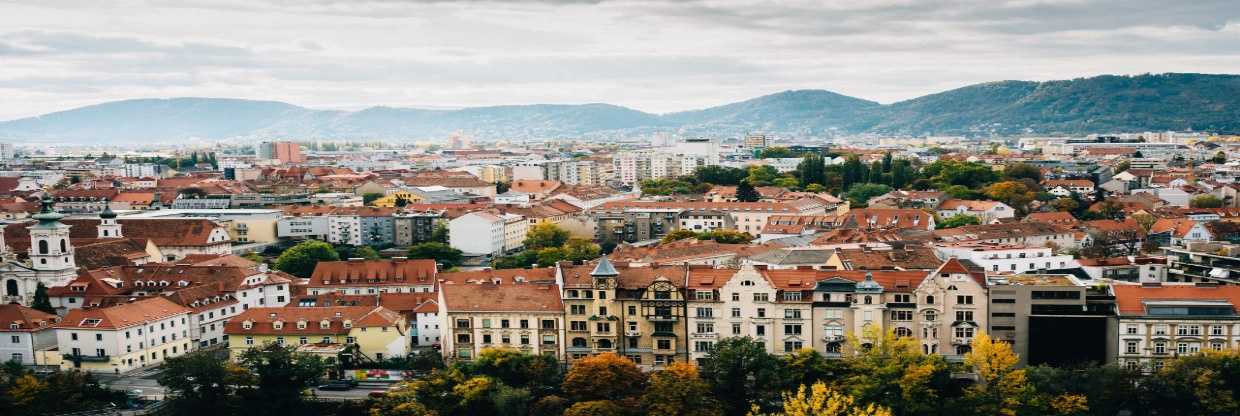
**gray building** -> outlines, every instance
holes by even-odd
[[[596,224],[596,241],[617,243],[626,242],[631,243],[658,239],[679,228],[680,214],[683,210],[677,209],[652,208],[646,209],[620,208],[611,210],[596,210],[593,214]]]
[[[430,240],[435,228],[437,222],[443,220],[443,211],[428,211],[424,212],[410,212],[398,213],[393,217],[394,231],[394,239],[393,243],[397,246],[409,246]]]
[[[395,240],[394,218],[389,215],[378,215],[374,216],[362,215],[359,218],[362,244],[373,247],[385,247],[393,245]]]
[[[1105,363],[1114,353],[1109,337],[1114,328],[1114,298],[1103,289],[1097,291],[1070,274],[1029,274],[1025,275],[1005,275],[989,277],[989,333],[996,339],[1008,342],[1020,357],[1022,365],[1065,365],[1090,362]]]

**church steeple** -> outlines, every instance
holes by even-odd
[[[117,214],[110,209],[110,205],[106,199],[104,201],[104,209],[99,215],[100,219],[100,223],[97,229],[97,237],[101,239],[123,238],[121,226],[116,220]]]
[[[619,273],[605,255],[604,255],[590,274],[593,279],[596,288],[605,289],[615,288],[615,278],[618,277]]]
[[[70,234],[70,226],[60,222],[64,215],[57,213],[53,210],[54,203],[50,197],[44,197],[41,210],[38,214],[31,216],[39,222],[29,227],[31,242],[29,257],[33,268],[38,271],[53,272],[63,272],[67,271],[70,275],[76,268],[73,248],[69,242]]]

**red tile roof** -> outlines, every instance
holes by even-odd
[[[1202,301],[1209,300],[1230,302],[1234,311],[1235,306],[1240,305],[1240,286],[1220,286],[1214,287],[1180,286],[1147,287],[1135,285],[1114,285],[1113,289],[1120,315],[1145,315],[1146,312],[1144,302],[1163,300],[1193,300]]]
[[[310,279],[309,287],[327,287],[343,285],[365,285],[370,286],[393,285],[434,285],[437,274],[437,265],[433,259],[384,259],[380,260],[360,260],[318,262]]]
[[[462,284],[448,283],[441,286],[441,291],[446,305],[440,305],[450,312],[530,312],[563,313],[563,306],[558,288],[552,284],[532,284],[528,283],[503,285],[485,284]]]
[[[140,325],[150,322],[190,313],[190,309],[176,304],[170,300],[162,297],[150,297],[127,303],[107,307],[84,309],[71,309],[60,323],[54,327],[61,329],[121,329]]]
[[[32,332],[50,328],[60,319],[57,315],[47,313],[17,304],[0,304],[0,332]]]
[[[225,327],[225,333],[229,335],[287,335],[291,336],[312,335],[346,335],[352,330],[344,326],[345,320],[350,321],[351,327],[388,327],[395,326],[402,321],[401,314],[380,306],[289,307],[275,308],[251,308],[236,317],[230,318]],[[281,322],[281,328],[276,330],[274,322]],[[244,323],[251,322],[251,328],[246,329]],[[304,321],[304,328],[298,328],[298,323]],[[327,328],[322,327],[323,320],[328,322]]]

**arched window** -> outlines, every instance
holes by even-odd
[[[19,296],[19,291],[17,281],[11,279],[6,281],[5,288],[5,292],[6,296]]]
[[[60,242],[60,251],[65,254],[68,250],[67,249],[67,239],[61,239]]]
[[[598,348],[603,349],[611,349],[612,347],[612,341],[608,339],[602,339],[598,340]]]
[[[38,248],[39,254],[48,254],[49,252],[49,245],[47,241],[45,240],[40,240],[38,243]]]
[[[937,317],[935,311],[926,311],[925,314],[925,320],[928,321],[935,321]]]
[[[867,295],[867,296],[864,297],[864,304],[872,304],[872,297]]]
[[[586,339],[578,337],[579,338],[574,338],[572,341],[572,346],[575,347],[579,348],[583,348],[587,347],[587,343]]]

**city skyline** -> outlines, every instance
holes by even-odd
[[[887,103],[986,81],[1067,79],[1097,75],[1172,72],[1234,73],[1240,66],[1240,7],[1222,1],[1170,6],[1148,2],[1035,1],[991,2],[881,2],[858,5],[815,2],[774,2],[758,5],[724,2],[537,1],[505,3],[463,1],[354,3],[321,1],[293,4],[278,2],[199,2],[186,5],[153,1],[101,8],[90,4],[0,4],[0,55],[8,64],[0,71],[0,92],[11,98],[0,105],[0,121],[120,99],[199,96],[278,100],[314,108],[357,109],[377,105],[430,108],[542,103],[563,104],[605,102],[654,113],[704,108],[789,89],[820,89]]]

